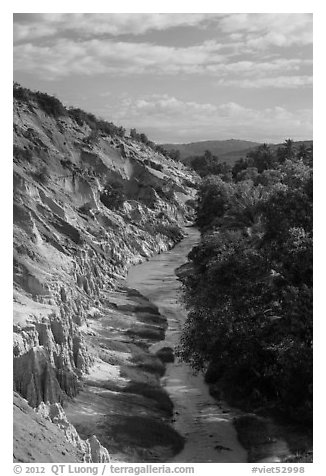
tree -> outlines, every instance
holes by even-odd
[[[247,167],[247,168],[237,173],[237,181],[241,182],[244,181],[248,181],[248,180],[254,183],[255,182],[257,181],[259,175],[258,170],[256,167]]]
[[[310,166],[311,168],[313,163],[312,151],[312,147],[308,148],[305,144],[301,144],[298,150],[296,157],[298,160],[302,160],[305,164]]]
[[[221,229],[226,230],[240,230],[247,236],[253,237],[253,235],[258,235],[260,238],[263,234],[263,230],[261,214],[261,205],[266,195],[264,188],[260,186],[258,187],[254,186],[253,181],[247,181],[245,182],[239,182],[235,188],[234,186],[234,193],[230,196],[228,206],[225,212],[221,226]]]
[[[279,163],[283,163],[287,160],[292,160],[294,157],[295,153],[293,140],[289,139],[286,139],[280,148],[277,149],[277,155],[278,161]]]
[[[238,181],[238,174],[244,170],[246,170],[247,169],[249,165],[248,163],[248,159],[240,158],[240,159],[236,161],[232,169],[232,176],[235,181]]]
[[[226,210],[229,200],[229,199],[233,192],[233,188],[232,184],[226,183],[218,176],[209,176],[201,183],[198,193],[198,201],[196,217],[196,225],[202,230],[214,227],[216,223],[218,223],[219,218],[222,218]]]
[[[168,154],[170,157],[171,158],[176,161],[180,161],[181,160],[181,156],[180,151],[176,149],[173,149],[169,151]]]
[[[197,221],[202,233],[201,241],[188,256],[192,266],[192,272],[184,278],[183,293],[188,314],[178,351],[180,356],[196,368],[207,370],[207,379],[212,383],[219,381],[219,387],[239,404],[251,409],[253,405],[274,407],[289,417],[309,423],[312,417],[312,172],[311,165],[295,156],[291,139],[282,147],[284,161],[269,160],[269,151],[264,147],[252,154],[251,163],[260,164],[262,170],[255,181],[249,180],[226,183],[219,177],[206,177],[199,188],[197,207]],[[244,168],[238,167],[235,177],[250,172],[250,163],[240,163]]]
[[[190,162],[191,167],[202,177],[207,177],[205,176],[211,175],[228,174],[229,170],[226,164],[220,164],[218,157],[213,155],[209,150],[206,150],[203,155],[193,157]]]
[[[284,143],[286,152],[286,158],[288,159],[292,159],[294,156],[294,143],[292,139],[286,139]]]
[[[260,173],[264,171],[264,170],[272,168],[274,162],[274,158],[271,150],[269,146],[265,143],[247,154],[247,157],[252,160],[253,167],[257,168],[259,174]]]

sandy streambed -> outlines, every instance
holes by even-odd
[[[100,313],[89,319],[89,326],[86,330],[88,347],[94,358],[94,365],[89,375],[84,378],[81,390],[75,399],[65,405],[67,417],[85,439],[94,434],[109,451],[113,461],[132,462],[204,462],[218,463],[255,461],[266,462],[284,461],[291,454],[284,438],[255,415],[248,416],[211,396],[202,374],[195,375],[188,365],[177,360],[166,364],[156,355],[159,350],[173,348],[178,343],[186,315],[179,298],[181,284],[174,271],[185,263],[189,252],[199,239],[198,230],[187,228],[187,237],[174,248],[130,269],[126,281],[114,292],[102,293]],[[236,418],[240,440],[240,444],[234,424]],[[166,361],[172,361],[168,352]]]
[[[247,453],[240,444],[232,421],[237,412],[216,401],[209,393],[208,386],[204,383],[202,374],[194,375],[190,367],[186,364],[176,361],[167,365],[167,369],[162,382],[174,405],[173,427],[185,438],[184,448],[177,454],[170,458],[169,462],[247,462]],[[157,306],[161,314],[167,318],[168,326],[164,340],[151,345],[151,349],[153,353],[164,347],[173,347],[177,344],[186,315],[179,299],[180,284],[174,271],[186,261],[186,256],[199,239],[199,232],[192,228],[187,228],[188,236],[171,251],[155,257],[149,261],[131,268],[128,275],[127,282],[128,286],[136,289]]]
[[[146,462],[165,461],[183,448],[183,438],[169,425],[173,412],[173,405],[166,391],[162,386],[160,380],[165,370],[163,362],[149,351],[150,346],[163,338],[168,323],[159,313],[157,308],[137,292],[122,286],[114,292],[104,293],[101,298],[102,310],[100,314],[89,319],[89,326],[86,330],[88,348],[94,359],[94,364],[89,374],[84,377],[81,390],[76,397],[64,406],[67,417],[76,428],[82,438],[87,438],[94,434],[109,451],[113,461],[132,462]]]

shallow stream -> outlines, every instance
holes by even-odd
[[[174,414],[173,423],[175,430],[185,437],[185,445],[183,450],[169,462],[204,462],[208,463],[247,462],[247,451],[240,445],[232,420],[237,413],[225,404],[220,404],[209,393],[208,387],[204,382],[203,375],[199,373],[195,375],[189,365],[180,362],[176,359],[174,363],[167,364],[167,369],[161,383],[166,389],[174,405]],[[133,267],[129,271],[127,279],[127,286],[136,289],[158,306],[159,310],[168,320],[168,328],[166,332],[165,340],[154,345],[150,348],[154,352],[164,347],[174,347],[178,342],[186,316],[186,313],[180,301],[179,296],[181,284],[174,271],[187,260],[187,255],[192,248],[199,240],[199,232],[193,228],[187,228],[187,237],[169,252],[155,256],[148,261]]]

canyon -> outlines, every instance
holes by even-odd
[[[126,461],[155,460],[170,456],[182,448],[182,437],[168,424],[173,405],[159,381],[165,370],[164,360],[149,351],[150,345],[163,339],[167,326],[167,320],[150,301],[138,292],[125,286],[124,279],[130,267],[172,248],[184,235],[183,227],[192,220],[197,177],[195,173],[152,148],[125,135],[96,131],[63,108],[56,114],[44,105],[44,96],[29,91],[27,95],[16,95],[14,102],[14,324],[13,331],[14,417],[14,460],[23,462],[70,461],[100,462],[109,460]],[[152,436],[165,434],[160,447],[149,451],[145,441],[136,447],[131,443],[121,454],[118,435],[129,425],[150,425]],[[96,406],[101,425],[92,412],[92,405]],[[109,433],[105,436],[98,428],[102,425]],[[109,400],[104,398],[105,391],[112,396]],[[140,419],[145,411],[147,420]],[[33,445],[28,444],[33,434]]]
[[[191,272],[186,257],[199,240],[199,231],[192,227],[199,176],[182,163],[172,159],[153,143],[129,136],[122,129],[77,109],[67,109],[55,98],[16,86],[14,90],[14,206],[13,381],[14,462],[66,462],[100,463],[105,462],[276,462],[285,461],[293,454],[288,444],[289,435],[267,419],[254,414],[247,414],[228,406],[215,389],[206,385],[202,373],[195,374],[188,364],[178,361],[175,353],[186,317],[180,294],[182,275]]]

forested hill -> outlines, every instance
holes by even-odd
[[[312,175],[312,147],[308,148],[302,143],[298,151],[288,139],[280,149],[274,150],[265,145],[258,148],[250,160],[237,162],[230,174],[218,174],[205,177],[199,189],[196,222],[201,231],[201,243],[188,255],[192,272],[184,278],[184,298],[189,312],[179,351],[180,356],[195,367],[205,369],[207,382],[218,387],[233,403],[249,410],[260,408],[280,414],[288,419],[309,426],[312,420],[312,207],[313,180]]]
[[[183,144],[163,144],[164,149],[169,152],[174,151],[179,151],[180,155],[180,160],[184,162],[188,162],[187,158],[204,154],[206,150],[210,151],[213,155],[218,156],[221,161],[225,161],[228,163],[234,163],[234,161],[241,157],[245,157],[248,151],[260,145],[260,143],[251,141],[231,139],[229,140],[216,140],[202,141]]]
[[[231,166],[238,160],[245,157],[263,144],[261,143],[243,140],[230,139],[232,140],[215,140],[195,142],[187,144],[163,144],[163,148],[173,156],[189,166],[192,160],[199,156],[203,156],[207,150],[222,163],[224,162]],[[312,140],[305,141],[297,141],[293,142],[293,148],[298,149],[303,145],[309,148],[312,144]],[[282,144],[268,144],[271,150],[276,151]]]

